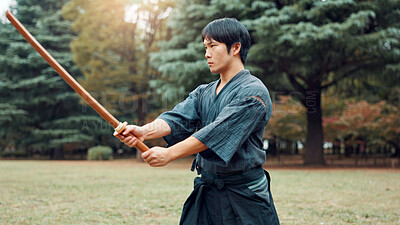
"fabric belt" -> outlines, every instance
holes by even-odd
[[[252,182],[263,176],[263,172],[266,176],[268,181],[268,190],[270,187],[270,176],[268,172],[264,170],[261,166],[256,167],[250,170],[239,174],[227,175],[217,175],[208,173],[202,169],[201,174],[201,178],[200,176],[201,181],[210,185],[214,185],[220,190],[225,186],[247,186]]]
[[[248,171],[239,174],[227,175],[219,175],[211,174],[205,171],[201,171],[201,176],[194,179],[194,187],[193,191],[186,201],[183,208],[180,223],[182,225],[199,225],[222,224],[238,225],[249,224],[255,225],[266,224],[280,224],[273,204],[272,196],[270,194],[270,178],[268,172],[264,171],[261,165]],[[257,190],[258,185],[262,185],[261,180],[267,178],[268,182],[268,186],[267,190],[259,192]],[[242,202],[239,204],[235,203]],[[256,186],[256,188],[251,187]]]

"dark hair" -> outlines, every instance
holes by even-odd
[[[202,34],[202,40],[207,39],[213,39],[216,41],[226,44],[228,52],[229,53],[231,48],[233,44],[240,42],[241,46],[240,55],[242,63],[245,64],[247,59],[247,57],[250,47],[250,36],[248,30],[237,20],[233,18],[221,18],[223,19],[218,19],[211,22],[203,29]]]

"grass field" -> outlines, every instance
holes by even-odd
[[[129,161],[94,162],[82,161],[0,161],[0,224],[144,224],[178,224],[182,204],[191,191],[195,174],[189,171],[189,163],[179,161],[164,168],[150,168],[146,164]],[[272,179],[272,191],[279,216],[282,224],[400,224],[400,170],[380,169],[285,169],[269,168]]]

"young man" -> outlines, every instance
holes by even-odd
[[[211,72],[220,74],[220,79],[205,85],[201,85],[191,93],[186,100],[180,103],[171,111],[163,113],[154,121],[141,127],[130,125],[125,130],[118,138],[128,146],[133,147],[137,142],[136,138],[126,137],[129,132],[142,140],[163,137],[168,144],[169,148],[155,147],[141,154],[143,158],[150,166],[157,167],[163,166],[176,159],[198,153],[192,168],[196,168],[201,177],[195,178],[194,190],[184,204],[180,224],[194,225],[199,224],[249,224],[253,225],[264,224],[279,224],[269,186],[269,175],[261,168],[266,159],[266,153],[262,148],[262,138],[265,127],[271,115],[271,100],[267,89],[261,81],[249,73],[244,67],[250,46],[250,37],[246,28],[235,19],[225,18],[213,21],[204,28],[202,34],[204,46],[206,51],[205,55]]]

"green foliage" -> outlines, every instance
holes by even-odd
[[[306,109],[307,117],[305,162],[309,164],[324,164],[322,146],[323,137],[321,103],[321,94],[329,88],[338,86],[344,82],[373,77],[392,81],[391,85],[399,79],[400,39],[400,25],[398,21],[400,2],[395,0],[377,1],[332,0],[328,1],[311,0],[289,1],[233,1],[189,1],[181,0],[170,18],[169,23],[174,37],[162,45],[162,52],[153,55],[153,64],[162,74],[163,80],[159,82],[161,92],[170,93],[188,92],[198,85],[216,78],[210,76],[204,60],[200,37],[201,29],[209,22],[220,17],[235,17],[243,22],[249,30],[254,42],[249,54],[249,66],[255,75],[261,78],[272,91],[295,96]]]
[[[163,108],[170,108],[198,85],[219,78],[210,74],[204,56],[204,48],[201,42],[201,29],[215,18],[234,17],[242,21],[249,30],[253,39],[247,67],[267,85],[273,95],[290,94],[297,102],[292,99],[285,103],[295,109],[286,113],[283,109],[274,110],[267,134],[290,140],[318,137],[305,142],[317,142],[317,146],[305,154],[312,155],[322,153],[322,114],[326,118],[339,117],[334,111],[340,108],[340,113],[346,110],[346,105],[320,95],[340,92],[339,98],[356,97],[357,102],[366,99],[371,106],[382,100],[388,102],[381,111],[385,118],[377,122],[387,125],[377,126],[381,141],[398,147],[398,128],[389,125],[398,124],[397,116],[400,91],[398,83],[400,72],[400,2],[396,0],[379,1],[333,0],[328,1],[310,0],[280,0],[268,1],[246,0],[182,0],[136,1],[120,0],[114,1],[84,0],[62,1],[17,0],[17,5],[13,10],[17,17],[46,49],[108,109],[123,119],[131,121],[134,113],[135,123],[143,123],[151,117],[151,113]],[[0,152],[7,146],[41,152],[64,148],[67,143],[83,149],[98,144],[113,146],[117,144],[109,136],[113,130],[85,104],[80,105],[78,97],[8,22],[0,26],[0,145]],[[340,134],[331,129],[324,136],[336,136]],[[357,132],[366,131],[361,127]],[[163,100],[160,105],[159,94]],[[313,101],[307,103],[311,96]]]
[[[95,95],[102,104],[112,112],[122,117],[127,118],[132,122],[132,114],[136,114],[136,123],[144,123],[148,113],[154,110],[154,104],[150,101],[154,94],[149,86],[149,82],[160,74],[150,66],[149,57],[150,53],[158,50],[157,43],[166,36],[164,22],[166,13],[172,6],[172,0],[146,1],[139,3],[125,0],[111,1],[105,1],[95,0],[91,1],[73,0],[63,7],[63,16],[71,21],[73,30],[78,34],[71,45],[74,56],[74,61],[83,72],[84,76],[81,80],[82,85]]]
[[[251,18],[256,18],[264,10],[261,6],[266,5],[262,2],[258,1],[230,1],[226,0],[220,1],[198,0],[197,1],[181,0],[172,11],[167,24],[171,30],[172,36],[168,41],[162,42],[160,52],[152,54],[151,61],[153,65],[162,73],[161,79],[153,81],[152,85],[157,87],[158,92],[163,94],[163,99],[172,102],[182,101],[184,96],[200,84],[209,82],[218,79],[218,76],[210,74],[204,55],[204,47],[201,40],[201,31],[208,23],[214,19],[225,17],[235,17],[240,20]]]
[[[397,65],[400,57],[399,24],[393,19],[400,7],[397,1],[387,1],[383,4],[379,1],[308,1],[298,1],[294,4],[283,4],[266,10],[264,15],[247,23],[253,33],[257,43],[253,46],[250,60],[257,65],[264,69],[268,83],[275,83],[285,91],[296,91],[309,90],[313,83],[320,83],[319,88],[323,89],[335,84],[347,77],[366,76],[372,73],[376,76],[383,75],[382,72]],[[273,78],[284,76],[286,81],[282,82]]]
[[[96,146],[88,149],[87,159],[90,160],[111,160],[112,158],[112,150],[110,147],[106,146]]]
[[[21,148],[27,151],[51,152],[56,149],[63,149],[64,144],[78,143],[82,148],[86,147],[96,134],[80,129],[86,118],[80,117],[83,108],[79,103],[78,95],[71,89],[26,41],[10,23],[4,23],[0,28],[0,49],[3,53],[0,57],[0,99],[1,105],[0,122],[1,126],[0,133],[0,151],[4,150],[6,146],[13,146],[17,149]],[[12,10],[18,19],[65,69],[75,76],[80,76],[79,69],[73,64],[69,46],[73,33],[70,28],[70,22],[64,20],[61,16],[61,7],[66,1],[49,0],[45,2],[34,0],[18,0],[16,7]],[[71,118],[80,122],[70,123]],[[62,158],[62,154],[56,157]]]
[[[25,151],[14,151],[7,150],[0,152],[0,158],[26,158],[27,156],[27,152]]]

